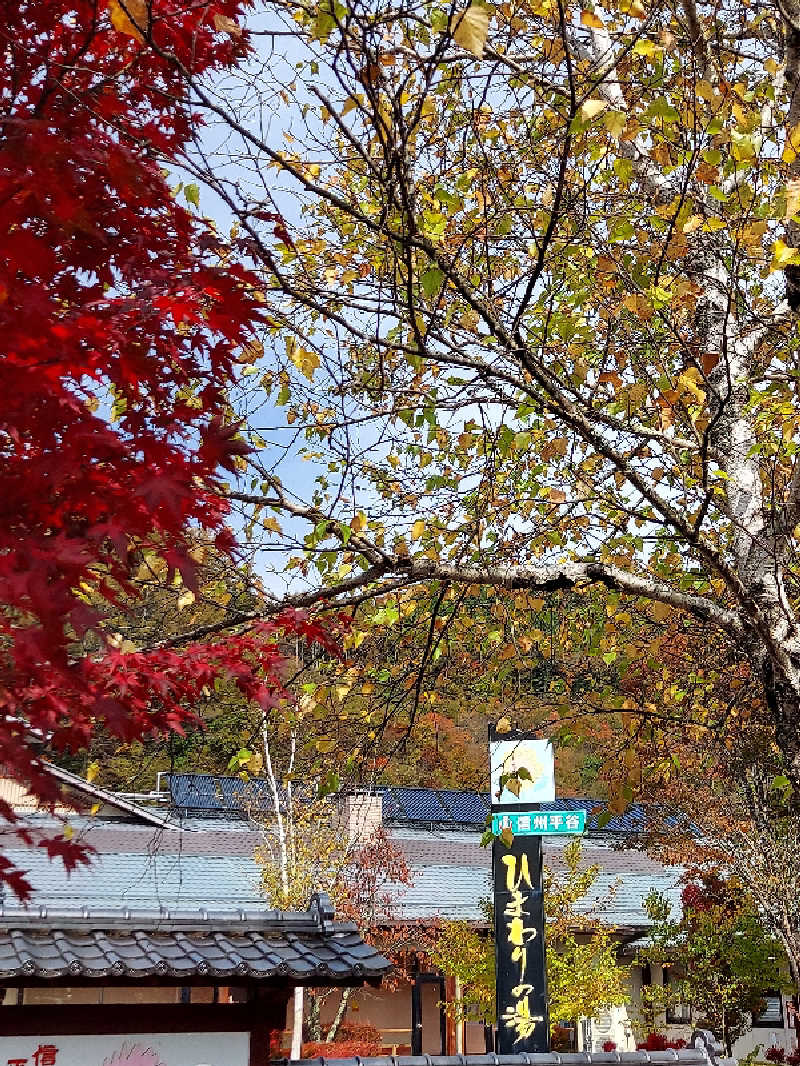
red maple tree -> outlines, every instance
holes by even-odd
[[[236,27],[240,0],[219,0],[203,5],[166,0],[2,0],[0,87],[0,745],[5,773],[24,783],[46,807],[60,799],[55,782],[43,769],[38,741],[60,751],[84,748],[99,723],[123,740],[183,726],[198,695],[220,675],[233,676],[246,696],[267,705],[281,694],[275,634],[288,628],[325,641],[322,631],[298,613],[222,643],[133,651],[113,646],[96,603],[136,595],[131,577],[144,551],[157,551],[192,590],[197,566],[190,555],[192,530],[203,529],[223,551],[232,546],[220,473],[247,449],[226,417],[225,391],[237,354],[260,317],[252,276],[229,260],[214,230],[175,201],[163,170],[186,146],[194,122],[182,76],[215,72],[236,61],[249,46]],[[88,859],[83,847],[57,832],[40,843],[69,866]],[[31,890],[24,873],[0,856],[0,878],[23,897]],[[7,803],[0,800],[0,815],[27,833]],[[100,651],[81,654],[88,633]]]

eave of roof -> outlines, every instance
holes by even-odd
[[[139,805],[133,803],[104,788],[95,785],[47,760],[43,760],[43,764],[47,772],[62,783],[94,800],[99,801],[130,815],[143,823],[165,829],[171,829],[175,827],[173,821],[170,817],[157,814]]]
[[[309,912],[241,911],[90,910],[86,908],[32,911],[18,907],[0,910],[0,979],[5,983],[78,984],[96,982],[124,984],[141,980],[210,981],[235,979],[250,982],[327,985],[377,983],[392,964],[363,940],[353,924],[333,922],[329,902],[316,897]]]

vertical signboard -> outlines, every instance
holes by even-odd
[[[534,836],[515,836],[509,848],[498,839],[493,845],[496,987],[498,1019],[498,1052],[502,1054],[549,1051],[549,1030],[546,988],[541,838]]]
[[[498,838],[493,843],[493,868],[497,1019],[498,1027],[497,1051],[502,1054],[548,1052],[549,1048],[549,1022],[547,1004],[542,876],[542,843],[539,835],[515,835],[509,846]],[[553,752],[549,743],[518,732],[506,732],[499,736],[490,729],[491,798],[493,815],[510,811],[534,813],[538,803],[554,800]],[[522,778],[516,778],[512,791],[505,787],[510,775],[517,775],[522,770]]]

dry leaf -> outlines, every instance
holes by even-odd
[[[214,26],[217,31],[227,33],[233,37],[240,37],[242,34],[242,28],[232,19],[226,16],[219,14],[214,14]]]
[[[585,100],[581,107],[581,113],[585,119],[591,119],[595,117],[608,107],[607,101],[597,98]]]
[[[591,11],[583,10],[580,17],[581,24],[584,26],[595,29],[604,29],[604,24],[601,18]]]
[[[144,41],[144,34],[149,28],[149,12],[146,0],[110,0],[109,7],[111,22],[115,29],[140,41]]]
[[[490,12],[487,7],[474,5],[469,6],[459,19],[453,34],[453,38],[456,44],[470,52],[478,58],[482,58],[488,34]]]
[[[683,226],[683,233],[688,234],[693,232],[701,227],[704,221],[703,217],[699,215],[692,215]]]
[[[792,179],[787,182],[786,189],[786,206],[785,219],[791,219],[800,209],[800,179]]]
[[[501,735],[511,731],[512,727],[510,720],[506,717],[502,717],[497,723],[495,729],[496,734]]]

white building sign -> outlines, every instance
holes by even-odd
[[[491,790],[491,806],[531,804],[552,802],[555,798],[554,755],[550,740],[522,738],[521,739],[495,740],[490,742]],[[520,791],[518,796],[506,787],[500,789],[500,780],[523,769],[528,771],[530,778],[519,779]]]
[[[166,1033],[123,1035],[93,1035],[0,1037],[0,1066],[248,1066],[250,1034],[246,1032],[205,1032],[201,1033]]]

